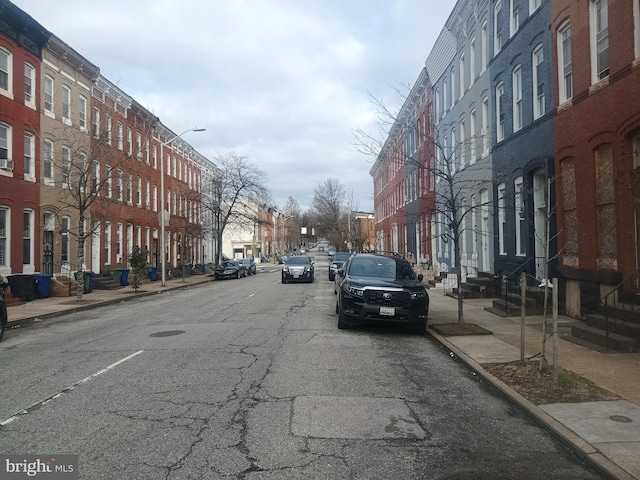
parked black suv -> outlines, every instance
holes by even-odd
[[[422,283],[423,275],[417,275],[408,261],[400,256],[365,254],[353,254],[338,274],[344,278],[337,293],[336,313],[339,315],[337,328],[346,329],[352,325],[376,322],[387,322],[405,325],[417,331],[424,332],[426,328],[429,303],[429,298],[425,287]]]

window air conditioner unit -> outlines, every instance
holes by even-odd
[[[0,169],[3,169],[12,171],[13,169],[13,161],[5,158],[0,158]]]

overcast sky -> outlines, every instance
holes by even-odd
[[[193,127],[206,128],[207,132],[186,134],[184,139],[212,161],[216,152],[232,151],[247,158],[268,173],[267,182],[276,205],[283,209],[289,196],[296,198],[304,210],[310,207],[315,187],[331,176],[339,179],[349,195],[353,194],[360,210],[373,211],[373,185],[369,171],[375,159],[354,150],[352,130],[375,131],[375,108],[369,100],[369,93],[391,107],[403,101],[395,91],[400,86],[412,86],[456,1],[450,0],[114,0],[100,2],[79,0],[11,0],[33,18],[101,69],[103,75],[159,117],[176,134]]]

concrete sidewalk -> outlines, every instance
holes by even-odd
[[[558,365],[581,375],[598,385],[619,395],[623,400],[564,404],[534,405],[482,368],[482,364],[511,362],[521,359],[521,317],[501,317],[484,310],[493,303],[491,299],[469,299],[464,301],[464,322],[476,324],[492,332],[492,335],[458,336],[445,337],[428,328],[430,334],[483,378],[495,386],[539,422],[610,478],[629,480],[640,479],[640,353],[601,353],[565,340],[561,337],[569,333],[571,325],[580,321],[559,316]],[[457,323],[457,300],[444,295],[442,291],[430,290],[429,324]],[[541,353],[543,316],[527,316],[525,320],[525,358],[530,358]],[[545,358],[549,361],[552,355],[552,339],[547,339]],[[551,313],[547,321],[547,337],[551,332]]]
[[[470,299],[464,301],[465,323],[474,323],[490,331],[492,335],[444,337],[429,328],[428,333],[478,374],[527,412],[538,422],[566,443],[607,477],[624,480],[640,480],[640,353],[626,354],[600,353],[562,339],[576,320],[564,317],[559,317],[558,365],[590,379],[598,385],[619,395],[623,400],[615,401],[544,405],[534,405],[484,370],[481,364],[510,362],[520,359],[521,330],[520,317],[503,318],[486,311],[484,307],[491,305],[491,299]],[[190,275],[183,278],[168,279],[164,287],[158,281],[145,284],[137,294],[129,287],[111,291],[97,290],[84,296],[80,302],[74,297],[54,297],[35,300],[25,304],[8,308],[9,329],[30,322],[58,316],[71,311],[84,310],[104,305],[134,300],[141,296],[161,294],[171,290],[194,287],[212,281],[212,277],[204,275]],[[457,323],[457,300],[446,296],[440,290],[430,290],[429,324]],[[533,357],[541,351],[542,339],[542,316],[527,316],[525,324],[525,358]],[[547,343],[546,358],[551,359],[551,339]],[[258,267],[268,268],[277,266],[265,264]]]

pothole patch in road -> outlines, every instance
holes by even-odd
[[[404,401],[393,398],[348,397],[320,396],[305,396],[296,398],[294,402],[294,412],[291,429],[294,435],[306,437],[329,438],[369,439],[402,438],[424,439],[426,434],[411,413]]]
[[[180,335],[186,332],[183,330],[169,330],[171,331],[167,331],[157,332],[150,335],[152,337],[164,337]]]

